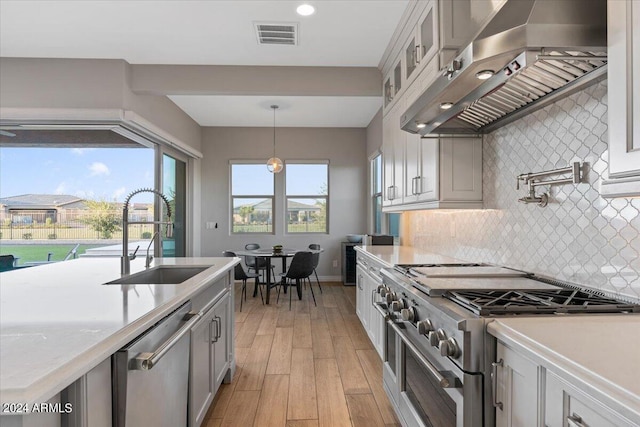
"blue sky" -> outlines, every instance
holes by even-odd
[[[122,202],[129,192],[142,187],[153,187],[154,179],[153,149],[143,148],[27,148],[1,147],[0,152],[0,197],[7,197],[25,194],[67,194],[89,199],[100,199]],[[141,194],[136,202],[152,202],[152,195]]]

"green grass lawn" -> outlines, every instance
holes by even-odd
[[[56,244],[30,245],[0,245],[0,255],[6,255],[10,254],[20,258],[18,264],[21,265],[26,262],[47,261],[48,253],[52,253],[51,260],[54,261],[63,261],[69,251],[73,249],[74,244]],[[99,247],[105,245],[85,245],[81,244],[77,251],[78,255],[83,254],[88,249]]]

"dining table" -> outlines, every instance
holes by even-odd
[[[237,256],[253,257],[265,260],[266,267],[266,288],[265,303],[270,304],[270,291],[277,283],[274,276],[273,284],[271,277],[271,259],[276,258],[280,258],[282,261],[282,272],[287,272],[287,258],[293,257],[298,252],[306,252],[319,253],[323,252],[323,249],[317,250],[312,250],[307,248],[301,249],[284,248],[277,251],[271,248],[259,248],[261,249],[249,250],[244,249],[234,251]],[[297,291],[299,299],[302,299],[302,290],[300,286],[297,286]],[[256,290],[254,290],[254,298],[256,295]]]

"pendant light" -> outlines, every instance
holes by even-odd
[[[282,171],[283,167],[283,163],[281,159],[276,156],[276,136],[275,117],[275,113],[279,106],[277,105],[270,105],[273,110],[273,156],[267,162],[267,167],[270,172],[274,173],[278,173]]]

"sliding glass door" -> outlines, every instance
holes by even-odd
[[[174,225],[173,232],[173,236],[168,238],[163,236],[162,245],[162,257],[182,257],[186,256],[186,205],[187,183],[187,165],[186,161],[163,152],[162,157],[162,174],[161,191],[169,199],[172,211],[172,221]]]

